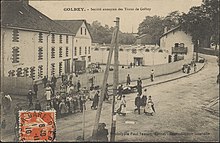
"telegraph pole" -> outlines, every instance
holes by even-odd
[[[113,50],[117,37],[117,26],[113,33],[112,37],[111,46],[108,57],[105,73],[104,72],[104,77],[102,85],[101,95],[98,103],[98,106],[96,114],[95,122],[92,134],[92,139],[95,140],[96,140],[96,136],[98,128],[98,126],[100,118],[102,107],[103,102],[104,98],[105,91],[106,87],[107,79],[108,79],[109,71],[110,66],[113,52],[114,48]]]
[[[199,40],[197,40],[196,53],[196,62],[198,62],[198,56],[199,44]]]
[[[110,142],[114,142],[115,140],[116,123],[115,105],[115,97],[117,94],[117,89],[119,77],[118,66],[119,62],[118,60],[119,56],[118,56],[119,54],[118,53],[119,49],[118,44],[118,36],[119,26],[119,22],[120,18],[118,17],[116,17],[116,38],[115,43],[114,60],[114,70],[113,75],[114,73],[113,78],[113,92],[112,109],[112,116],[111,131]]]

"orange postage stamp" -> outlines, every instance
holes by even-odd
[[[56,131],[56,112],[52,110],[50,111],[19,111],[19,141],[25,142],[28,141],[37,141],[35,142],[43,141],[50,142],[55,141]]]

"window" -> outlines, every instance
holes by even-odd
[[[59,62],[59,75],[63,74],[62,73],[62,62]]]
[[[8,77],[14,77],[15,75],[15,70],[10,70],[8,73]]]
[[[79,55],[81,55],[81,54],[82,50],[81,52],[82,48],[80,46],[79,48]]]
[[[55,34],[52,34],[51,37],[51,42],[54,43],[55,43]]]
[[[150,50],[148,49],[146,49],[145,52],[150,52]]]
[[[85,54],[87,54],[87,47],[85,47]]]
[[[180,43],[180,47],[184,47],[184,43]]]
[[[87,31],[85,27],[85,36],[87,33]]]
[[[83,32],[83,28],[81,26],[81,36]]]
[[[59,35],[59,43],[62,43],[62,35]]]
[[[35,67],[30,67],[30,76],[34,81],[35,77]]]
[[[99,51],[99,49],[97,48],[93,49],[96,51]]]
[[[23,71],[24,77],[28,77],[29,75],[29,68],[27,67],[23,69]]]
[[[163,50],[161,49],[157,52],[163,52]]]
[[[62,57],[62,47],[59,47],[59,57]]]
[[[51,58],[55,58],[55,47],[52,47],[51,50]]]
[[[108,51],[111,49],[109,48],[105,49]]]
[[[91,62],[91,56],[88,56],[88,62]]]
[[[38,60],[43,60],[43,47],[38,47]]]
[[[38,68],[38,79],[43,78],[43,65],[39,65]]]
[[[75,47],[75,54],[73,55],[77,56],[77,47]]]
[[[66,37],[66,44],[68,44],[69,39],[67,38],[69,38],[67,34]]]
[[[17,29],[13,29],[12,34],[12,41],[15,42],[19,42],[19,31]]]
[[[17,78],[18,77],[22,77],[22,68],[17,68],[16,73]]]
[[[38,42],[41,43],[43,43],[43,33],[39,32],[38,38]]]
[[[19,63],[19,58],[20,54],[19,53],[19,47],[13,47],[12,50],[12,63]]]
[[[55,63],[52,63],[51,66],[51,76],[55,74]]]
[[[178,47],[179,45],[179,43],[175,43],[175,47]]]
[[[88,50],[88,54],[90,54],[90,50],[91,50],[89,46]]]
[[[69,55],[69,49],[70,48],[66,47],[66,57],[70,56]]]
[[[122,47],[121,49],[120,47],[119,51],[123,51]]]

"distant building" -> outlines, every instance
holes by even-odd
[[[168,50],[169,54],[169,62],[176,61],[183,58],[186,59],[192,59],[193,57],[194,45],[192,41],[192,36],[189,34],[183,31],[182,31],[180,26],[178,26],[174,28],[168,31],[167,32],[166,27],[164,33],[160,38],[160,46],[163,50],[164,49]]]
[[[139,45],[143,45],[152,44],[152,36],[148,34],[143,34],[135,38],[137,39],[135,43],[135,44]]]
[[[126,45],[121,45],[119,48],[119,65],[123,65],[126,66],[131,64],[136,66],[155,65],[168,63],[168,55],[167,51],[159,48],[159,46],[153,45],[132,46]],[[110,46],[96,45],[93,48],[92,46],[92,51],[91,56],[93,57],[92,59],[92,63],[97,63],[106,64],[107,62],[108,55],[110,48]],[[114,60],[112,60],[112,65],[114,62]]]
[[[81,71],[85,71],[85,69],[91,62],[91,51],[92,37],[90,32],[88,28],[86,20],[54,20],[61,25],[66,28],[74,34],[73,39],[73,71],[77,72]]]
[[[29,77],[35,80],[41,79],[45,76],[51,77],[53,74],[57,76],[61,75],[63,73],[69,73],[73,71],[71,67],[72,63],[72,38],[74,35],[72,32],[58,24],[28,4],[28,0],[21,0],[19,1],[2,1],[1,4],[2,8],[1,35],[1,76],[10,77]]]

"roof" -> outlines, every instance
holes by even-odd
[[[179,26],[173,28],[164,33],[160,36],[160,38],[176,30],[180,28],[180,24]]]
[[[148,34],[143,34],[139,36],[138,35],[137,39],[144,38],[142,37],[149,36],[149,34]]]
[[[21,1],[3,1],[1,2],[2,8],[1,15],[2,19],[2,23],[1,27],[14,28],[19,28],[36,31],[44,31],[54,33],[64,34],[68,34],[73,35],[69,30],[58,24],[51,19],[34,8],[32,6],[23,4]]]
[[[53,20],[56,22],[69,30],[74,34],[76,35],[76,34],[80,28],[83,23],[85,23],[85,25],[91,37],[92,40],[92,35],[89,28],[87,23],[85,19],[81,19],[83,20]]]

